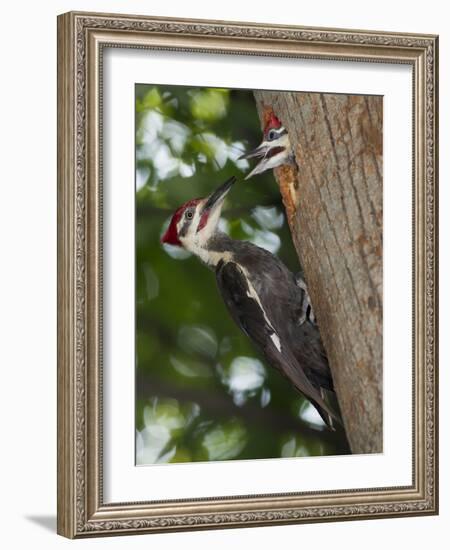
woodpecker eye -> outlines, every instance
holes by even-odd
[[[269,140],[273,140],[275,139],[277,135],[275,131],[275,130],[271,129],[273,130],[270,130],[268,134],[268,138]]]
[[[193,212],[190,210],[189,209],[186,213],[186,218],[190,220],[193,218]]]

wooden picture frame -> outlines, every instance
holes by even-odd
[[[438,245],[437,188],[438,40],[436,36],[209,21],[168,19],[137,16],[70,12],[58,17],[58,533],[71,538],[93,536],[236,527],[436,514],[438,510],[437,284]],[[411,485],[279,494],[154,501],[150,492],[147,502],[103,503],[102,392],[102,283],[103,279],[102,254],[102,55],[105,47],[191,52],[225,54],[403,64],[413,68],[413,183],[413,355],[412,396],[413,468]]]

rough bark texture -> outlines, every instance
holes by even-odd
[[[381,97],[303,93],[255,92],[257,106],[262,122],[272,108],[287,129],[297,164],[275,168],[275,175],[279,185],[299,259],[303,268],[321,333],[329,359],[341,411],[352,452],[357,453],[382,452],[382,101]]]

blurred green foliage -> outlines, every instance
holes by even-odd
[[[250,145],[255,146],[262,137],[253,94],[249,91],[161,86],[136,85],[136,438],[137,464],[324,455],[349,453],[343,432],[328,432],[313,408],[279,373],[269,366],[231,319],[217,290],[214,274],[188,253],[180,249],[160,244],[160,238],[176,208],[191,198],[205,196],[231,175],[245,176],[249,169],[248,161],[237,158]],[[249,182],[239,181],[228,196],[220,226],[235,239],[245,239],[276,253],[292,271],[299,271],[297,255],[293,247],[276,183],[270,170]]]

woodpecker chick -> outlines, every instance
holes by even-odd
[[[223,202],[235,181],[232,177],[208,197],[189,201],[176,210],[161,242],[183,247],[199,257],[201,261],[214,270],[219,290],[232,318],[263,354],[270,365],[278,370],[313,404],[328,427],[333,430],[333,419],[338,419],[323,397],[323,390],[334,391],[332,378],[318,329],[310,313],[309,298],[303,281],[299,284],[298,278],[274,255],[250,242],[234,240],[217,229]]]
[[[261,159],[254,169],[247,175],[245,180],[255,175],[284,164],[292,162],[293,156],[292,149],[287,131],[283,126],[281,122],[272,111],[267,118],[263,133],[263,141],[257,148],[240,156],[239,159],[244,159],[257,158]]]

